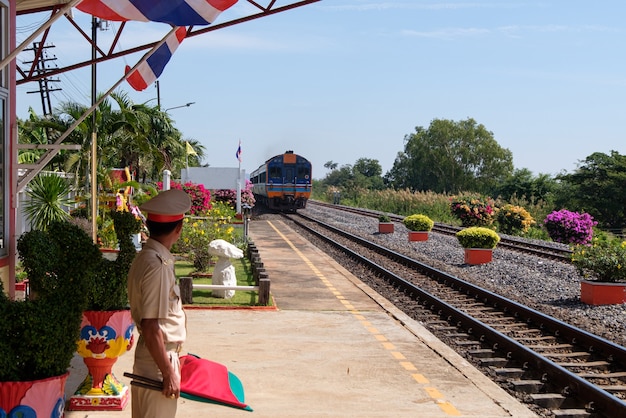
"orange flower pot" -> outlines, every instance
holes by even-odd
[[[465,248],[465,264],[476,265],[481,264],[488,263],[492,261],[492,255],[493,249],[469,248]]]
[[[380,222],[379,225],[379,233],[384,234],[389,233],[393,233],[394,231],[394,223],[390,222]]]
[[[626,283],[613,283],[582,280],[581,283],[581,293],[580,297],[582,302],[591,305],[600,305],[621,304],[626,302]]]
[[[409,231],[408,236],[408,240],[411,242],[417,242],[426,241],[428,240],[429,232],[427,231]]]

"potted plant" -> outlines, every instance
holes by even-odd
[[[132,241],[132,236],[141,230],[142,222],[130,212],[113,210],[111,213],[118,242],[119,252],[114,261],[101,255],[93,262],[98,266],[93,285],[88,293],[87,304],[82,316],[81,330],[77,350],[88,369],[88,374],[75,393],[70,399],[69,410],[122,410],[126,406],[129,396],[128,388],[113,375],[111,370],[120,355],[131,349],[134,341],[133,336],[134,325],[128,308],[127,285],[127,275],[137,251]]]
[[[11,301],[0,291],[0,356],[0,415],[13,416],[63,416],[65,404],[65,382],[69,374],[68,370],[76,349],[76,343],[79,337],[82,314],[87,305],[88,293],[98,267],[92,260],[99,256],[99,252],[82,229],[65,221],[58,221],[47,225],[46,231],[34,230],[25,233],[18,239],[17,247],[21,264],[28,276],[31,289],[30,297],[24,301]]]
[[[377,231],[381,234],[392,233],[394,232],[394,225],[389,215],[387,214],[380,214],[378,218],[379,222],[379,231]]]
[[[492,261],[492,251],[500,240],[499,235],[494,231],[485,227],[468,227],[456,233],[456,237],[461,245],[465,250],[465,263],[473,265],[487,263]]]
[[[415,214],[407,216],[403,220],[403,224],[410,230],[408,236],[410,241],[426,241],[428,238],[429,231],[431,231],[434,225],[434,221],[427,216],[422,214]]]
[[[594,239],[591,245],[579,245],[575,247],[572,256],[572,262],[579,272],[585,279],[581,281],[581,301],[590,305],[620,304],[626,302],[626,242],[618,239]]]

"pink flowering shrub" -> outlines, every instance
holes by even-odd
[[[452,200],[450,206],[451,213],[460,220],[463,227],[478,226],[487,226],[493,223],[496,210],[493,201],[490,199],[477,196],[467,196],[465,197],[457,197],[456,200]]]
[[[195,216],[204,214],[212,208],[211,201],[211,192],[201,184],[197,184],[190,182],[183,184],[172,182],[170,184],[171,189],[177,189],[185,191],[190,197],[192,201],[192,205],[190,211],[190,215]],[[157,186],[159,190],[162,190],[163,186],[162,182],[158,182]]]
[[[587,245],[591,242],[593,235],[593,228],[597,223],[590,214],[584,213],[572,212],[564,209],[548,214],[544,221],[544,225],[551,239],[556,242],[570,244],[578,244]]]
[[[229,204],[232,208],[236,208],[236,199],[237,191],[233,189],[223,189],[219,190],[214,190],[213,195],[213,200],[217,202],[223,202]],[[241,201],[242,205],[246,204],[252,207],[255,205],[255,199],[252,192],[252,183],[247,179],[245,188],[241,192]]]

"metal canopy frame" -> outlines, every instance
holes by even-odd
[[[45,11],[51,11],[50,19],[30,36],[40,36],[34,33],[41,30],[41,38],[36,49],[34,58],[29,69],[25,70],[16,66],[16,71],[23,78],[16,80],[16,85],[32,82],[80,68],[122,57],[126,55],[146,50],[155,49],[164,42],[165,38],[154,42],[130,48],[122,51],[114,52],[125,28],[129,22],[122,22],[114,35],[113,40],[106,50],[99,47],[92,37],[79,27],[72,17],[67,14],[71,2],[75,4],[78,0],[70,0],[65,2],[58,0],[35,0],[31,2],[40,6],[35,8],[28,8],[24,5],[29,1],[25,0],[18,11],[19,15]],[[42,74],[35,71],[43,55],[42,52],[52,24],[61,17],[58,13],[63,13],[85,41],[90,50],[96,50],[95,58],[48,71]],[[125,75],[121,80],[110,89],[79,118],[54,143],[38,145],[34,148],[48,150],[33,164],[17,164],[17,183],[16,192],[22,190],[48,163],[61,149],[72,149],[72,146],[61,144],[64,140],[78,124],[93,112],[99,103],[107,97],[126,77]],[[227,27],[294,9],[303,6],[321,1],[322,0],[301,0],[281,6],[276,6],[276,0],[268,0],[267,6],[262,6],[257,0],[244,0],[259,11],[244,17],[230,20],[223,23],[197,29],[189,26],[187,37],[197,36]],[[17,144],[17,149],[32,148],[31,144]],[[19,48],[10,54],[19,53]]]
[[[122,22],[114,35],[112,43],[106,48],[101,48],[92,39],[90,35],[80,28],[71,16],[65,13],[65,18],[72,24],[90,49],[94,47],[98,56],[94,59],[87,60],[56,69],[51,69],[42,74],[38,74],[36,70],[43,53],[44,45],[50,30],[50,26],[43,32],[38,47],[35,52],[35,57],[28,69],[17,68],[18,75],[22,78],[16,79],[16,85],[37,81],[73,70],[89,66],[153,48],[158,41],[114,52],[115,48],[119,46],[119,41],[128,22]],[[187,38],[201,35],[210,32],[290,10],[320,1],[322,0],[301,0],[282,6],[276,6],[276,0],[268,0],[265,6],[254,0],[244,0],[255,8],[258,12],[239,18],[197,29],[192,26],[188,28]],[[46,11],[51,11],[51,19],[63,8],[64,4],[53,2],[53,6],[36,8],[17,11],[18,15]]]

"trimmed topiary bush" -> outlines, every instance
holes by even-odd
[[[491,249],[495,248],[500,239],[499,235],[494,231],[488,228],[482,227],[469,227],[456,233],[456,237],[463,248],[472,248]]]
[[[431,231],[434,225],[434,221],[427,216],[422,214],[414,214],[406,217],[403,220],[404,225],[411,231],[422,231],[426,232]]]

